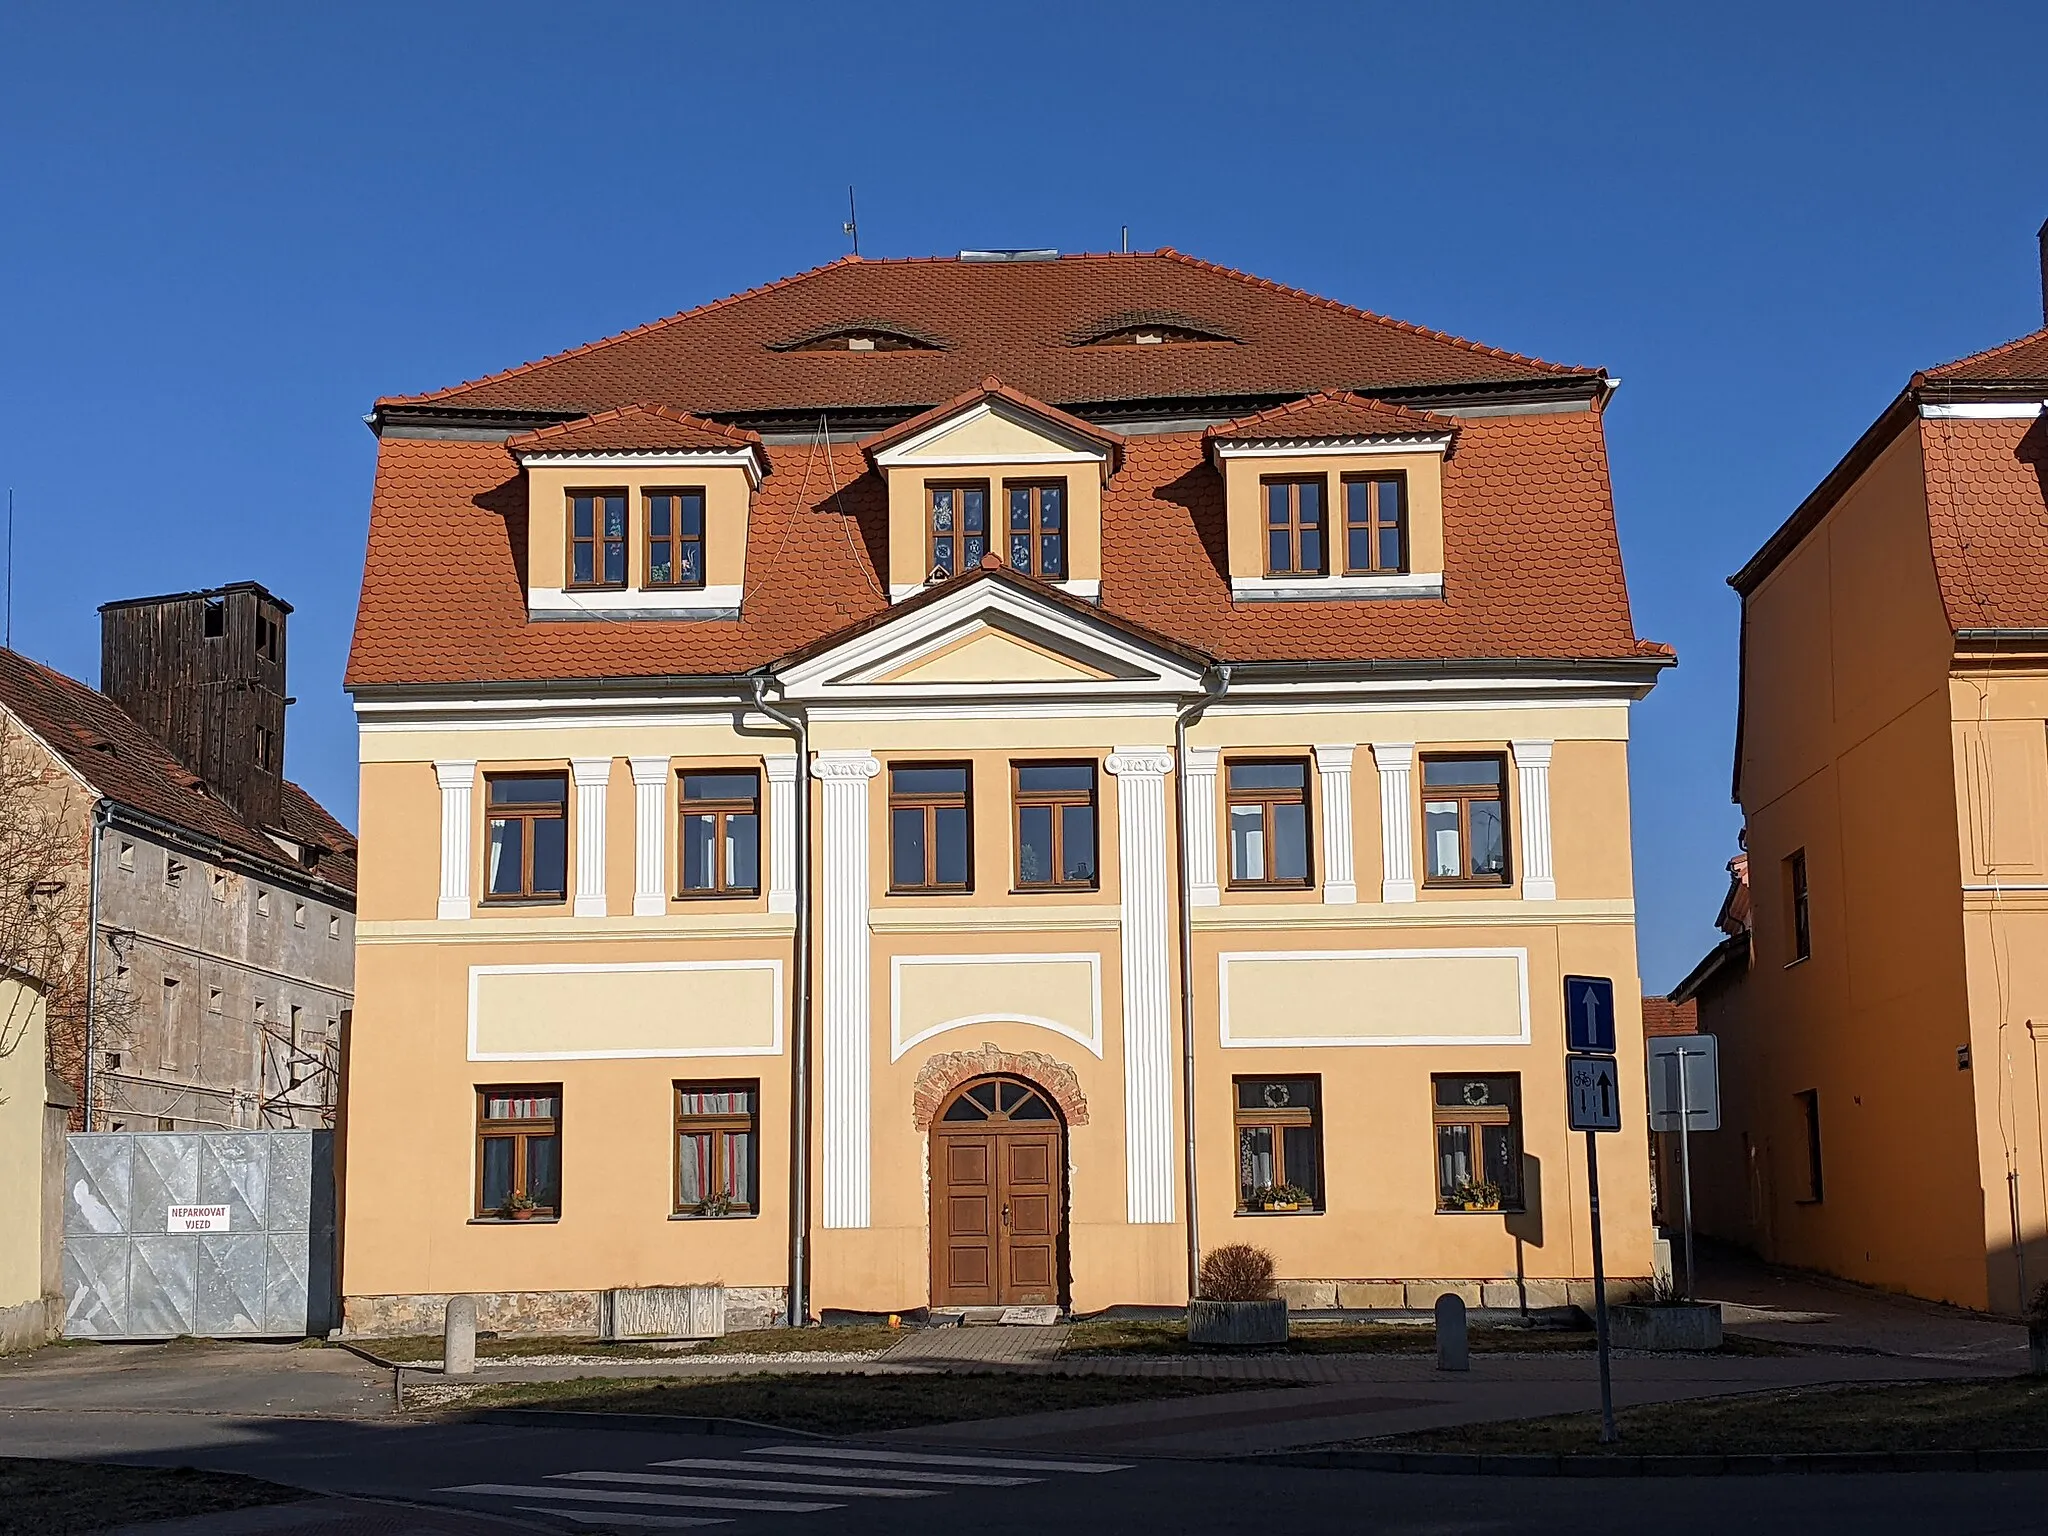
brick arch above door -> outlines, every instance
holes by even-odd
[[[955,1089],[980,1077],[1008,1075],[1029,1081],[1055,1101],[1069,1128],[1088,1124],[1088,1106],[1072,1066],[1039,1052],[1007,1052],[987,1041],[977,1050],[942,1053],[930,1057],[919,1071],[913,1093],[913,1120],[916,1131],[925,1133]]]

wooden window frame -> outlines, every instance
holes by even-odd
[[[1101,824],[1098,765],[1091,759],[1029,760],[1013,760],[1011,767],[1013,853],[1016,891],[1026,892],[1099,890],[1100,886]],[[1091,877],[1084,881],[1066,879],[1056,873],[1050,880],[1028,881],[1023,876],[1023,811],[1028,807],[1046,807],[1052,809],[1053,870],[1065,869],[1065,840],[1063,806],[1086,805],[1091,811],[1092,840]],[[1023,769],[1060,767],[1087,768],[1090,777],[1088,790],[1024,790],[1020,784]]]
[[[1794,965],[1811,958],[1810,882],[1806,851],[1802,846],[1784,859],[1785,878],[1792,957],[1786,965]]]
[[[1521,1072],[1486,1071],[1465,1073],[1432,1073],[1428,1081],[1432,1113],[1430,1153],[1433,1185],[1436,1189],[1436,1213],[1441,1215],[1488,1214],[1519,1214],[1526,1209],[1523,1162],[1525,1155]],[[1446,1126],[1465,1126],[1471,1130],[1475,1169],[1484,1172],[1483,1127],[1505,1125],[1511,1130],[1509,1161],[1515,1172],[1515,1189],[1502,1191],[1499,1206],[1477,1210],[1450,1204],[1442,1186],[1438,1144],[1439,1131]],[[1449,1106],[1438,1104],[1438,1084],[1443,1081],[1469,1080],[1479,1078],[1505,1078],[1514,1081],[1513,1105]]]
[[[762,1140],[760,1133],[760,1080],[674,1080],[672,1087],[673,1132],[672,1215],[694,1219],[725,1219],[759,1214],[757,1203],[753,1198],[735,1198],[732,1191],[721,1191],[711,1198],[726,1197],[733,1209],[722,1214],[697,1210],[694,1203],[686,1209],[682,1194],[682,1138],[686,1135],[713,1135],[711,1166],[715,1177],[723,1179],[723,1143],[726,1136],[743,1133],[753,1137],[753,1175],[758,1189]],[[681,1106],[684,1093],[749,1093],[755,1109],[744,1112],[686,1113]]]
[[[1304,1191],[1313,1195],[1312,1205],[1292,1211],[1276,1211],[1246,1203],[1241,1174],[1237,1184],[1235,1209],[1238,1214],[1319,1214],[1327,1209],[1322,1117],[1322,1077],[1315,1073],[1292,1074],[1242,1074],[1231,1078],[1233,1110],[1233,1148],[1241,1145],[1242,1130],[1268,1128],[1271,1134],[1275,1186],[1291,1183],[1286,1172],[1284,1130],[1306,1126],[1313,1130],[1316,1147],[1316,1189]],[[1305,1108],[1264,1106],[1248,1109],[1241,1104],[1240,1086],[1244,1084],[1280,1081],[1289,1077],[1315,1082],[1315,1103]]]
[[[642,492],[641,580],[644,589],[659,591],[701,590],[707,585],[708,497],[703,486],[649,487]],[[685,546],[695,545],[697,554],[695,580],[658,581],[655,577],[655,545],[659,539],[672,544],[670,569],[673,573],[681,568],[681,556]],[[698,501],[699,533],[693,538],[681,532],[681,502],[684,497],[695,497]],[[670,498],[671,533],[665,536],[655,534],[653,500],[658,497]]]
[[[1347,473],[1342,476],[1340,487],[1344,518],[1343,529],[1344,570],[1346,575],[1392,575],[1409,573],[1411,559],[1408,514],[1408,486],[1405,471],[1392,471],[1377,473]],[[1399,552],[1398,562],[1391,566],[1380,564],[1380,534],[1390,527],[1396,532]],[[1358,526],[1365,529],[1369,545],[1369,563],[1357,566],[1351,559],[1351,535]],[[1391,520],[1384,517],[1378,486],[1393,482],[1397,487],[1398,506]],[[1362,524],[1354,521],[1352,503],[1353,486],[1365,488],[1367,498],[1366,517]]]
[[[1422,863],[1424,888],[1465,888],[1498,889],[1511,887],[1514,882],[1507,760],[1505,754],[1487,751],[1458,751],[1426,754],[1421,758],[1420,785],[1422,813],[1418,820],[1423,836]],[[1456,800],[1459,805],[1459,868],[1462,872],[1471,868],[1472,803],[1497,803],[1500,808],[1503,868],[1499,875],[1440,876],[1432,873],[1427,824],[1427,804],[1433,800]],[[1497,785],[1430,786],[1426,781],[1428,763],[1433,762],[1491,761],[1499,765],[1500,777]]]
[[[1228,873],[1225,888],[1249,890],[1309,890],[1315,885],[1315,813],[1312,787],[1313,771],[1307,758],[1262,755],[1226,759],[1223,765],[1225,862]],[[1263,808],[1263,841],[1265,878],[1242,879],[1237,876],[1231,846],[1233,834],[1231,812],[1238,806],[1258,805]],[[1303,807],[1303,876],[1299,879],[1274,879],[1276,841],[1274,805],[1300,803]],[[1261,789],[1234,790],[1230,784],[1230,771],[1234,766],[1295,765],[1303,769],[1303,783],[1297,800],[1292,791]]]
[[[560,904],[568,900],[569,873],[573,854],[569,846],[569,775],[550,769],[485,774],[483,802],[484,830],[483,849],[484,869],[482,902],[487,905]],[[490,829],[493,821],[518,819],[526,824],[521,837],[521,890],[517,893],[493,893],[489,888]],[[564,832],[563,889],[538,891],[532,886],[535,844],[534,822],[554,819],[562,820]],[[490,788],[497,780],[558,778],[563,792],[557,802],[533,802],[504,806],[493,805]]]
[[[476,1167],[473,1198],[474,1221],[514,1223],[514,1219],[498,1215],[499,1208],[484,1208],[485,1142],[488,1138],[512,1139],[514,1148],[512,1192],[515,1197],[527,1194],[528,1141],[547,1136],[557,1141],[557,1176],[562,1177],[563,1163],[561,1146],[563,1111],[562,1086],[558,1083],[479,1086],[476,1090],[474,1152]],[[485,1111],[491,1097],[553,1098],[556,1114],[550,1119],[488,1119]],[[533,1220],[559,1219],[560,1207],[537,1207]]]
[[[1001,506],[1003,565],[1013,573],[1048,582],[1063,582],[1069,579],[1072,549],[1072,501],[1068,481],[1062,477],[1032,477],[1003,481]],[[1044,536],[1048,536],[1043,527],[1042,492],[1049,488],[1059,489],[1061,504],[1061,525],[1051,536],[1059,537],[1061,553],[1060,569],[1056,574],[1041,571]],[[1020,572],[1009,556],[1010,542],[1019,532],[1011,523],[1010,498],[1015,491],[1029,492],[1027,536],[1030,540],[1030,569]]]
[[[973,893],[975,881],[973,764],[963,760],[926,761],[914,760],[888,764],[885,770],[890,775],[886,809],[888,824],[889,892],[896,895],[956,895]],[[924,812],[926,884],[902,886],[896,883],[895,816],[899,809],[920,809]],[[940,884],[936,879],[938,848],[936,812],[941,808],[964,807],[967,836],[967,865],[965,882],[956,884]],[[911,770],[960,769],[967,777],[963,792],[908,791],[899,793],[895,787],[895,773],[898,768]]]
[[[630,552],[632,545],[630,511],[631,493],[625,486],[572,488],[566,492],[564,590],[626,590],[631,567]],[[627,525],[618,540],[609,540],[602,532],[604,499],[616,496],[621,500]],[[575,520],[575,503],[580,497],[593,500],[593,534],[589,540],[578,539]],[[615,542],[620,545],[622,578],[616,582],[603,580],[605,546]],[[586,582],[575,580],[577,547],[586,543],[591,547],[593,580]]]
[[[762,785],[760,771],[749,766],[705,767],[679,770],[676,780],[679,812],[677,828],[676,867],[677,900],[688,900],[757,898],[760,894],[760,872],[763,849]],[[712,815],[714,849],[722,850],[728,817],[737,814],[752,814],[755,819],[755,883],[748,888],[727,884],[723,858],[715,854],[716,880],[710,889],[692,889],[684,885],[686,862],[685,844],[687,819],[694,815]],[[689,778],[709,775],[732,776],[747,775],[753,779],[755,788],[751,801],[689,799],[687,788]]]
[[[1268,578],[1313,579],[1326,577],[1330,569],[1330,541],[1331,525],[1328,475],[1292,474],[1262,477],[1260,481],[1259,530],[1263,574]],[[1319,524],[1306,525],[1302,522],[1300,508],[1300,486],[1314,484],[1320,488],[1322,505]],[[1301,534],[1303,526],[1317,526],[1322,538],[1322,560],[1312,568],[1304,567],[1301,560]],[[1286,531],[1291,563],[1288,567],[1275,567],[1271,560],[1271,534],[1282,526]],[[1287,522],[1283,525],[1272,524],[1270,517],[1272,488],[1289,487]]]
[[[958,494],[977,490],[982,493],[984,526],[982,534],[984,556],[994,548],[994,510],[992,488],[988,480],[945,480],[925,482],[923,515],[926,553],[924,580],[951,579],[968,574],[979,562],[966,562],[965,554],[964,504],[956,499],[954,529],[950,534],[941,535],[934,525],[934,495],[942,491]],[[940,579],[936,542],[943,536],[955,540],[954,567]]]

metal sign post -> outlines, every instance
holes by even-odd
[[[1600,1444],[1610,1444],[1618,1439],[1613,1410],[1609,1314],[1606,1293],[1598,1171],[1597,1136],[1621,1130],[1618,1066],[1614,1056],[1615,1043],[1613,982],[1608,978],[1568,976],[1564,979],[1567,1045],[1575,1054],[1566,1056],[1568,1128],[1585,1132],[1596,1332],[1601,1404]]]
[[[1712,1035],[1666,1037],[1650,1042],[1651,1130],[1661,1132],[1677,1129],[1680,1140],[1684,1249],[1685,1299],[1696,1300],[1695,1256],[1690,1147],[1691,1129],[1716,1130],[1720,1124],[1717,1041]]]
[[[1681,1045],[1677,1052],[1682,1178],[1685,1270],[1684,1299],[1689,1302],[1696,1300],[1690,1148],[1690,1109],[1687,1090],[1687,1053]]]
[[[1595,1293],[1595,1314],[1601,1406],[1600,1444],[1611,1444],[1619,1438],[1614,1419],[1611,1380],[1609,1319],[1605,1283],[1598,1173],[1597,1146],[1598,1131],[1590,1128],[1585,1132],[1592,1242],[1592,1262]]]

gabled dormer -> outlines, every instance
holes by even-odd
[[[658,405],[635,405],[516,435],[505,444],[525,470],[528,491],[527,608],[529,619],[734,618],[741,607],[751,498],[769,469],[758,435]]]
[[[862,447],[887,484],[889,511],[889,576],[892,602],[977,568],[989,553],[1014,572],[1046,581],[1075,596],[1094,600],[1101,590],[1101,492],[1120,462],[1121,438],[989,378],[980,387],[867,440]]]
[[[1456,444],[1457,424],[1449,419],[1343,392],[1328,392],[1214,428],[1206,434],[1210,455],[1226,482],[1228,572],[1234,601],[1367,600],[1377,598],[1440,597],[1443,591],[1442,465]]]

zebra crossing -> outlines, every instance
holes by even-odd
[[[1127,1463],[1060,1458],[903,1451],[854,1446],[789,1443],[760,1445],[731,1455],[671,1457],[628,1470],[589,1469],[557,1473],[535,1481],[460,1484],[438,1489],[441,1495],[488,1501],[579,1525],[626,1529],[681,1530],[725,1524],[749,1514],[793,1515],[829,1511],[859,1500],[922,1500],[975,1489],[1020,1487],[1063,1475],[1105,1474],[1128,1469]]]

